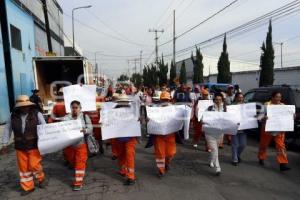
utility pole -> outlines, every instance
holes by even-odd
[[[155,48],[156,58],[155,61],[157,65],[158,62],[158,32],[163,33],[164,32],[163,28],[162,30],[153,29],[149,29],[149,32],[154,32],[155,34]]]
[[[48,46],[48,50],[51,54],[53,52],[51,39],[50,28],[49,21],[48,17],[47,4],[46,0],[42,0],[43,8],[44,16],[45,20],[45,24],[47,39]]]
[[[175,10],[173,10],[173,62],[175,66],[176,62],[175,64],[176,60],[176,56],[175,58],[176,54],[176,37],[175,33],[176,35],[175,28]]]
[[[142,55],[143,51],[140,51],[140,74],[142,74]]]
[[[280,60],[281,64],[281,68],[283,68],[283,44],[285,43],[281,42],[274,42],[274,44],[280,45],[280,50],[281,54],[280,52],[281,56],[281,62]]]

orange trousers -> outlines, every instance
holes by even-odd
[[[117,148],[116,147],[117,152],[118,164],[120,168],[120,174],[126,176],[128,179],[135,180],[135,147],[137,143],[137,139],[135,138],[130,138],[130,140],[126,142],[123,142],[116,139],[114,139],[115,144]]]
[[[83,182],[83,180],[85,173],[86,165],[88,157],[88,153],[87,146],[86,144],[80,144],[80,145],[75,147],[71,146],[68,147],[64,149],[64,154],[66,161],[68,161],[71,166],[74,167],[75,171],[75,175],[73,183],[74,186],[81,186]]]
[[[277,152],[277,162],[280,164],[287,164],[288,162],[286,150],[285,145],[285,134],[284,132],[277,134],[279,135],[274,136],[266,132],[264,127],[262,127],[262,131],[261,132],[259,148],[258,159],[262,160],[266,160],[267,156],[267,149],[272,139],[274,139],[275,145]]]
[[[111,145],[112,155],[117,157],[119,151],[118,147],[119,149],[119,144],[117,139],[111,139]]]
[[[20,180],[20,184],[23,190],[28,191],[34,189],[34,182],[33,178],[35,178],[38,182],[42,182],[43,181],[45,177],[41,163],[42,158],[38,149],[34,149],[26,151],[16,150],[17,161],[19,170]]]
[[[165,135],[156,135],[154,141],[155,154],[157,167],[158,168],[160,173],[164,174],[166,170],[166,165],[170,165],[171,160],[172,160],[176,153],[176,143],[175,139],[176,139],[174,132],[173,134]]]

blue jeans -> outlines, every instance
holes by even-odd
[[[232,136],[232,142],[231,140],[232,148],[232,161],[237,163],[246,145],[247,141],[247,134],[245,132],[241,131],[240,130],[237,134]]]

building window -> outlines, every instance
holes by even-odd
[[[18,50],[22,51],[22,46],[21,33],[20,29],[19,29],[16,27],[10,24],[11,38],[11,44],[12,48],[14,48]]]

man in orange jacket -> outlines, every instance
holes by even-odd
[[[38,149],[37,141],[38,141],[37,129],[37,125],[46,123],[44,119],[42,114],[37,110],[34,107],[35,104],[29,101],[29,97],[25,95],[21,95],[17,97],[15,108],[11,114],[11,117],[7,121],[4,132],[2,140],[3,147],[1,150],[1,154],[6,153],[8,144],[11,136],[12,130],[14,134],[14,141],[16,152],[20,178],[20,183],[22,190],[21,196],[27,195],[35,190],[34,177],[38,182],[39,188],[45,188],[47,184],[41,163],[42,158]]]
[[[268,118],[266,117],[262,120],[264,121],[264,125],[262,126],[260,138],[259,151],[258,155],[259,163],[260,165],[264,166],[264,161],[266,160],[267,156],[267,149],[272,139],[273,140],[274,138],[275,145],[277,152],[277,161],[280,165],[280,171],[286,171],[291,169],[287,166],[288,162],[286,150],[285,145],[285,132],[266,132],[265,129],[265,120]],[[277,91],[273,92],[271,97],[271,101],[267,102],[266,105],[282,105],[281,101],[282,97],[281,93]]]
[[[155,135],[154,138],[154,147],[155,151],[156,163],[158,170],[158,177],[161,179],[170,168],[170,164],[176,153],[176,137],[175,133],[171,133],[167,135]],[[163,90],[160,97],[161,102],[166,105],[171,101],[171,95],[167,91]]]

